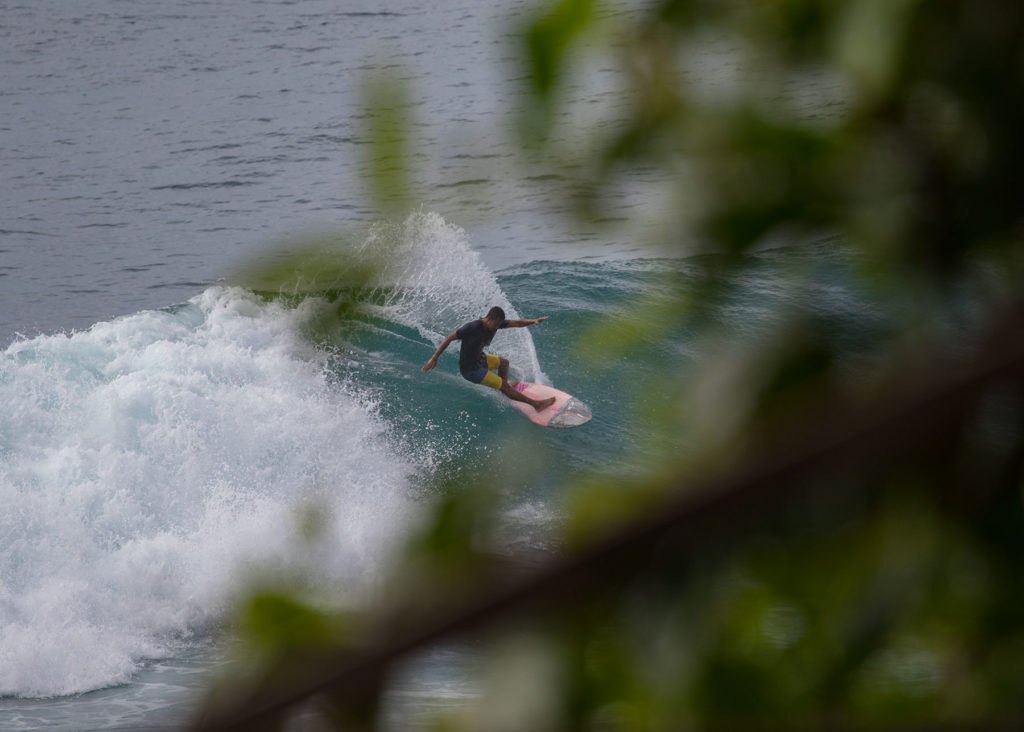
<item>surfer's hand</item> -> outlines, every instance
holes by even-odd
[[[548,319],[549,316],[543,316],[538,318],[537,318],[532,321],[534,325],[538,324],[543,321],[547,319]]]
[[[434,368],[437,363],[437,359],[432,357],[421,369],[422,372],[426,372]]]

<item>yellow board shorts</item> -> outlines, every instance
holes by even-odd
[[[502,378],[495,372],[500,366],[500,357],[490,354],[485,354],[487,362],[487,368],[482,367],[473,371],[462,373],[463,377],[472,382],[500,390],[502,385]]]

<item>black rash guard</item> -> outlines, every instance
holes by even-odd
[[[483,323],[482,318],[465,324],[456,331],[456,336],[461,342],[461,346],[459,366],[461,373],[465,374],[487,366],[484,348],[490,344],[496,331],[490,331]],[[498,328],[506,328],[504,324]]]

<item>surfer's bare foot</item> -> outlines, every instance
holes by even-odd
[[[532,404],[537,412],[541,412],[555,402],[555,397],[551,397],[543,400],[534,401]]]

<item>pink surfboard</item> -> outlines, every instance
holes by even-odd
[[[530,421],[541,426],[556,428],[569,428],[579,426],[591,420],[592,414],[588,406],[571,395],[552,387],[528,382],[519,382],[515,388],[532,399],[540,400],[555,396],[555,403],[539,412],[527,403],[509,400],[510,405],[522,412]]]

